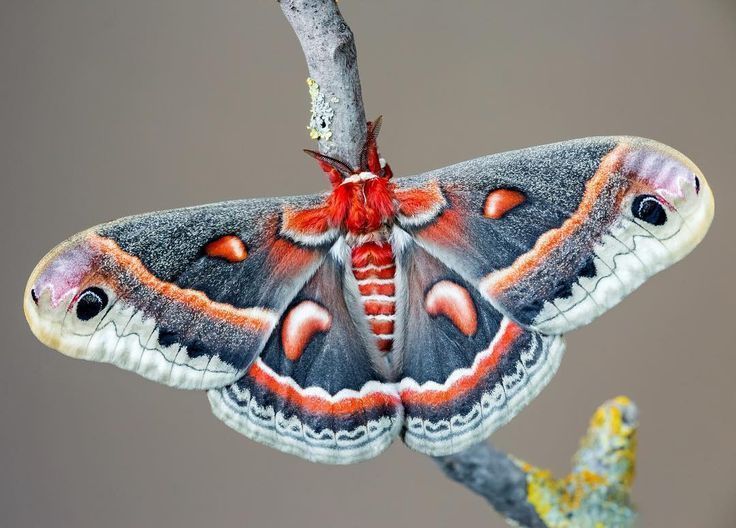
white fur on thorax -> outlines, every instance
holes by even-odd
[[[365,171],[357,174],[354,174],[346,178],[344,178],[341,184],[352,183],[360,182],[365,181],[372,179],[378,178],[377,175],[370,172]]]

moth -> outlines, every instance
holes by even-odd
[[[316,462],[346,464],[375,457],[400,436],[409,447],[429,455],[450,455],[484,439],[515,416],[552,379],[564,352],[563,334],[585,324],[614,305],[652,275],[682,258],[702,240],[714,216],[713,196],[700,170],[679,152],[651,140],[632,137],[598,137],[574,140],[483,157],[412,177],[393,179],[390,166],[379,155],[376,141],[381,119],[370,124],[359,168],[311,151],[333,186],[330,193],[295,197],[241,200],[134,216],[90,228],[57,246],[36,267],[25,290],[24,311],[33,333],[46,345],[72,357],[109,363],[173,387],[207,391],[214,414],[229,426],[256,441]]]

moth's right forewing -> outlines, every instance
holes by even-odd
[[[415,198],[420,189],[440,188],[441,196],[431,199],[414,214],[399,219],[401,226],[425,248],[478,288],[498,309],[522,325],[549,334],[560,334],[585,324],[611,307],[653,274],[679,260],[702,239],[713,217],[713,197],[701,172],[684,155],[654,141],[628,137],[600,137],[564,142],[479,158],[419,176],[398,180],[402,192]]]

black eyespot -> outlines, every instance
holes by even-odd
[[[694,178],[696,194],[699,194],[700,188],[700,181],[698,177],[696,175]]]
[[[77,302],[76,311],[77,316],[80,320],[85,321],[90,320],[101,312],[108,305],[108,296],[103,290],[97,287],[92,287],[83,291],[79,297]]]
[[[31,289],[31,290],[30,294],[33,301],[37,306],[39,301],[38,296],[36,293],[35,289]]]
[[[632,214],[637,218],[654,225],[662,225],[666,222],[667,218],[666,212],[657,198],[652,195],[639,195],[633,200],[631,208],[632,210]]]

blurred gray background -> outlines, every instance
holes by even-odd
[[[300,150],[311,143],[306,133],[308,102],[305,66],[297,40],[272,0],[66,0],[0,0],[0,151],[2,259],[0,318],[4,343],[0,373],[0,525],[15,527],[247,526],[340,527],[399,526],[504,526],[503,521],[481,499],[443,477],[430,460],[397,444],[376,460],[348,467],[317,466],[243,438],[211,416],[205,394],[168,389],[110,366],[76,361],[44,348],[29,332],[20,309],[23,286],[35,263],[57,242],[91,225],[133,213],[236,198],[309,193],[328,188],[325,177]],[[707,238],[688,259],[655,278],[594,324],[569,336],[567,354],[557,377],[530,407],[493,437],[498,446],[562,475],[595,406],[614,395],[627,394],[641,406],[640,452],[635,495],[644,527],[736,527],[736,414],[734,322],[736,311],[736,214],[732,205],[736,197],[736,4],[727,0],[516,1],[342,0],[341,8],[356,34],[367,114],[386,116],[380,146],[398,175],[407,175],[497,151],[588,135],[631,134],[654,138],[682,150],[701,167],[716,194],[716,220]]]

